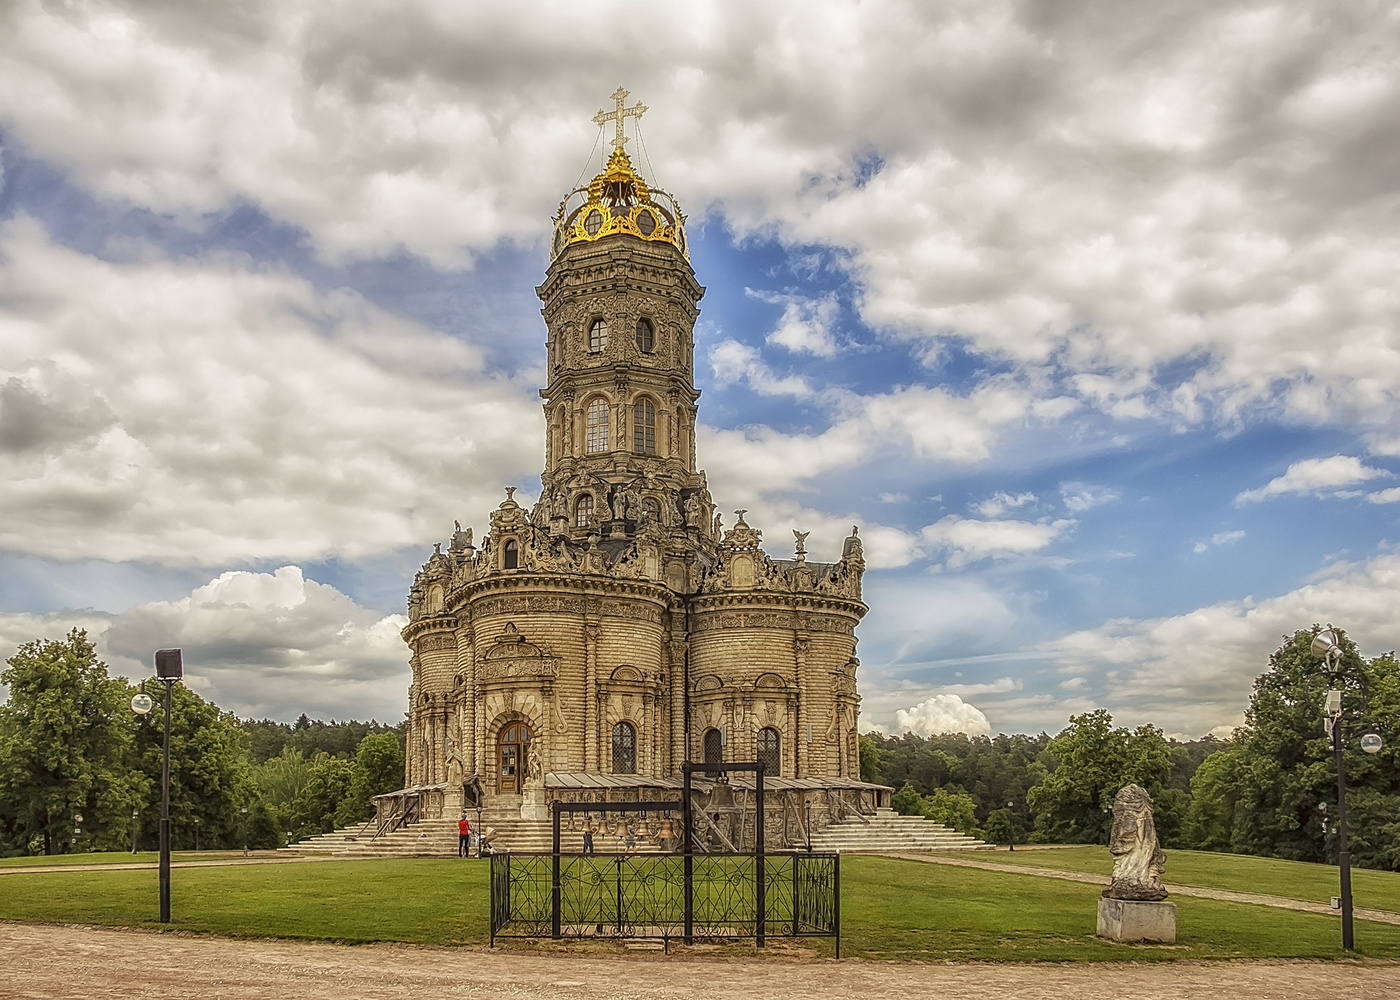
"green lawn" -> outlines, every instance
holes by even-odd
[[[1324,903],[1339,893],[1338,870],[1335,866],[1200,851],[1168,850],[1164,882],[1259,893]],[[982,861],[993,861],[1063,871],[1109,875],[1113,859],[1104,846],[1084,846],[1041,850],[1002,852],[972,852],[953,856]],[[1354,905],[1400,912],[1400,873],[1352,868]]]
[[[1068,961],[1260,958],[1330,959],[1340,956],[1339,925],[1335,917],[1178,897],[1178,946],[1123,946],[1094,938],[1097,886],[887,858],[847,856],[842,858],[843,955],[892,960],[1035,960]],[[386,940],[446,945],[487,943],[487,866],[481,862],[446,859],[406,859],[184,869],[174,872],[172,902],[175,929],[239,936],[269,936],[361,942]],[[0,919],[156,927],[157,882],[153,871],[108,870],[0,875]],[[1357,921],[1357,942],[1362,955],[1400,960],[1400,927]],[[813,951],[829,954],[830,943],[811,941]]]
[[[155,851],[144,851],[135,854],[128,852],[101,852],[39,856],[0,857],[0,868],[12,867],[107,864],[158,864],[159,854]],[[172,862],[221,859],[229,857],[228,853],[218,853],[172,852]]]

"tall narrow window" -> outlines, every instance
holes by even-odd
[[[602,399],[596,399],[588,404],[586,420],[586,453],[606,452],[609,448],[609,412],[607,402]]]
[[[765,765],[765,777],[779,777],[781,773],[781,740],[780,735],[776,729],[766,726],[757,733],[757,760]]]
[[[608,328],[605,319],[599,318],[592,322],[589,333],[589,353],[600,353],[605,350],[607,346]]]
[[[638,349],[646,354],[654,352],[655,337],[653,324],[649,319],[644,318],[637,320],[636,331],[636,344]]]
[[[616,724],[612,731],[612,774],[636,774],[636,731],[632,724],[624,721]]]
[[[713,728],[709,728],[704,732],[703,743],[704,763],[709,764],[721,763],[723,759],[723,740],[720,730]]]
[[[513,538],[505,542],[503,549],[503,569],[514,569],[518,568],[519,558],[519,548],[518,544]]]
[[[652,455],[656,453],[656,415],[655,408],[651,402],[645,399],[634,404],[633,411],[634,422],[633,435],[633,450],[638,453]]]
[[[577,527],[587,527],[591,525],[595,508],[593,495],[585,494],[578,499],[575,514],[575,522]]]

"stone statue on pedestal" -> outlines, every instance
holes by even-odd
[[[1153,803],[1147,791],[1137,784],[1130,784],[1121,789],[1115,797],[1113,808],[1113,824],[1109,847],[1114,859],[1111,884],[1103,893],[1104,897],[1123,900],[1160,901],[1168,895],[1161,878],[1167,856],[1158,844],[1153,817]]]

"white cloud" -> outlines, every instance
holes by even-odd
[[[1033,504],[1037,501],[1036,494],[1029,492],[1024,492],[1014,495],[999,491],[990,497],[971,505],[972,511],[984,518],[997,518],[1009,511]]]
[[[795,353],[808,353],[823,357],[833,357],[839,349],[834,329],[840,313],[838,301],[834,293],[828,293],[815,299],[793,294],[758,291],[746,288],[746,294],[761,301],[783,305],[784,309],[776,327],[766,338],[768,343],[777,344]]]
[[[990,736],[992,727],[984,713],[955,694],[937,694],[907,710],[901,709],[895,713],[897,732],[910,732],[920,736],[929,736],[947,733],[965,733],[970,736]]]
[[[1216,533],[1211,538],[1209,543],[1203,542],[1196,542],[1193,547],[1193,553],[1198,554],[1205,552],[1212,546],[1219,546],[1233,544],[1247,536],[1243,529]]]
[[[173,262],[151,254],[130,263],[104,261],[55,245],[34,221],[20,218],[0,227],[0,477],[0,548],[63,560],[87,558],[207,567],[263,559],[356,558],[444,537],[453,518],[480,511],[494,500],[498,486],[535,473],[536,462],[518,442],[541,440],[542,418],[525,388],[486,374],[476,348],[381,311],[348,291],[322,292],[283,271],[249,269],[235,261]]]
[[[1093,679],[1102,701],[1121,723],[1134,725],[1150,722],[1171,731],[1200,733],[1241,724],[1254,679],[1267,669],[1268,658],[1285,636],[1316,623],[1333,623],[1345,629],[1367,657],[1395,647],[1394,608],[1400,601],[1400,555],[1386,552],[1363,564],[1335,564],[1311,583],[1274,598],[1221,602],[1172,617],[1116,620],[1037,645],[1039,649],[1057,658],[1064,672]]]
[[[948,552],[946,564],[952,570],[983,559],[1001,559],[1027,555],[1044,549],[1078,523],[1068,519],[1034,522],[1015,520],[977,520],[948,515],[937,522],[922,529],[921,536],[932,549]]]
[[[19,0],[6,6],[0,37],[0,122],[15,139],[101,195],[191,220],[245,201],[308,232],[314,248],[332,258],[407,251],[450,262],[505,241],[539,241],[564,185],[578,174],[591,116],[615,85],[621,58],[633,93],[653,109],[644,122],[658,182],[678,191],[698,217],[715,205],[738,231],[837,248],[864,292],[857,304],[867,322],[929,346],[932,356],[949,337],[1024,369],[1052,365],[1079,398],[1118,419],[1239,422],[1262,404],[1302,420],[1385,419],[1400,388],[1400,300],[1393,283],[1400,247],[1389,218],[1400,62],[1396,39],[1371,14],[1319,19],[1306,8],[1229,3],[1131,11],[1117,32],[1102,32],[1096,4],[1061,4],[1053,18],[1035,18],[1010,0],[940,4],[876,0],[859,8],[788,2],[670,6],[541,4],[530,18],[502,6],[373,0],[256,0],[220,9],[134,2],[68,5]],[[828,351],[833,343],[801,317],[774,340],[796,350]]]
[[[274,716],[288,721],[302,711],[313,717],[397,720],[404,708],[409,652],[398,635],[407,618],[365,609],[335,588],[306,579],[299,567],[287,566],[270,573],[226,572],[177,601],[143,603],[118,614],[64,612],[45,615],[0,615],[0,637],[8,646],[37,637],[60,638],[74,625],[87,628],[100,653],[115,673],[138,679],[150,675],[154,649],[176,647],[183,649],[186,685],[225,709],[246,717]]]
[[[1341,488],[1354,485],[1379,477],[1387,477],[1392,474],[1384,470],[1366,466],[1355,456],[1335,455],[1327,458],[1306,459],[1291,464],[1284,473],[1262,487],[1242,492],[1235,497],[1235,504],[1240,505],[1260,501],[1271,497],[1291,494],[1316,496],[1330,493],[1335,496]]]
[[[1083,483],[1061,483],[1061,497],[1066,510],[1077,515],[1098,506],[1118,501],[1120,495],[1117,490],[1107,487],[1095,486]]]
[[[799,398],[811,396],[814,392],[805,379],[795,376],[780,377],[773,373],[756,349],[732,339],[725,339],[712,347],[708,354],[708,360],[717,380],[722,384],[746,381],[759,395],[776,396],[788,395]]]

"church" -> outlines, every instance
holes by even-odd
[[[457,808],[487,808],[490,815],[543,820],[554,799],[649,794],[678,787],[682,762],[760,761],[773,791],[824,790],[848,803],[886,804],[889,790],[859,782],[856,626],[864,615],[862,541],[853,527],[836,563],[809,562],[801,532],[789,558],[771,559],[744,510],[722,511],[697,463],[693,332],[704,291],[690,265],[684,217],[675,199],[638,174],[625,150],[624,120],[647,110],[618,88],[613,111],[599,113],[596,124],[614,124],[611,153],[602,172],[560,202],[540,297],[545,328],[548,384],[540,390],[546,426],[540,498],[527,510],[509,486],[479,540],[459,523],[444,552],[440,542],[412,582],[403,639],[411,651],[405,795],[415,795],[422,817],[455,816]]]

